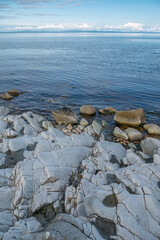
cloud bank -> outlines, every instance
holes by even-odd
[[[112,25],[97,25],[84,23],[80,24],[73,24],[69,23],[61,24],[50,24],[34,26],[16,26],[3,28],[3,30],[10,31],[34,31],[95,31],[100,32],[100,31],[104,32],[108,31],[115,32],[160,32],[160,27],[155,27],[147,26],[141,23],[131,22],[129,22],[123,25],[114,26]]]

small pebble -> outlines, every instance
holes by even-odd
[[[73,128],[71,124],[70,124],[66,127],[68,131],[69,129],[71,131]]]

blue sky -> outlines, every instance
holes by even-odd
[[[106,31],[110,30],[115,31],[135,31],[139,32],[147,31],[160,32],[160,0],[0,0],[0,29],[3,30],[52,30],[89,30]]]

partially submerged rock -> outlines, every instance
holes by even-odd
[[[95,115],[96,114],[96,110],[93,106],[89,105],[84,105],[80,107],[80,113],[86,115]]]
[[[10,95],[15,96],[19,96],[20,94],[20,92],[18,90],[14,89],[9,89],[11,90],[7,91]]]
[[[120,125],[130,126],[133,127],[137,127],[145,121],[145,115],[143,109],[140,108],[140,109],[133,110],[121,111],[116,112],[115,116],[114,117],[115,122]]]
[[[69,108],[61,108],[60,110],[56,111],[52,111],[52,115],[56,121],[59,125],[66,124],[64,125],[72,124],[76,124],[78,120],[78,117],[74,111]]]
[[[1,98],[5,100],[10,100],[14,97],[10,94],[8,93],[4,93],[0,95],[0,99]]]
[[[104,109],[100,109],[98,110],[100,114],[104,114],[111,115],[115,114],[117,111],[117,110],[111,107],[107,107]]]
[[[18,96],[19,96],[20,92],[19,91],[15,89],[12,89],[0,95],[0,99],[1,98],[5,100],[10,100],[15,97]]]
[[[156,135],[160,135],[160,127],[158,125],[154,124],[145,124],[143,127],[145,131],[146,131],[150,134]]]

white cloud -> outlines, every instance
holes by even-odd
[[[60,24],[56,25],[51,24],[47,24],[47,25],[38,26],[34,29],[43,30],[48,30],[46,29],[51,30],[64,30],[65,29],[64,25]]]
[[[34,27],[30,26],[19,26],[15,27],[10,27],[5,29],[8,30],[16,30],[14,31],[19,30],[34,30]]]
[[[116,31],[120,30],[131,31],[144,31],[144,24],[133,22],[129,22],[123,25],[113,26],[111,26],[105,25],[105,29],[108,30],[112,30]]]
[[[160,32],[160,27],[153,27],[143,25],[145,24],[133,22],[129,22],[123,25],[114,26],[112,25],[99,25],[83,23],[81,24],[74,24],[70,23],[60,24],[50,24],[35,26],[19,26],[7,28],[6,30],[29,30],[33,30],[37,31],[39,30],[58,31],[76,30],[79,31],[110,31],[133,32]]]

